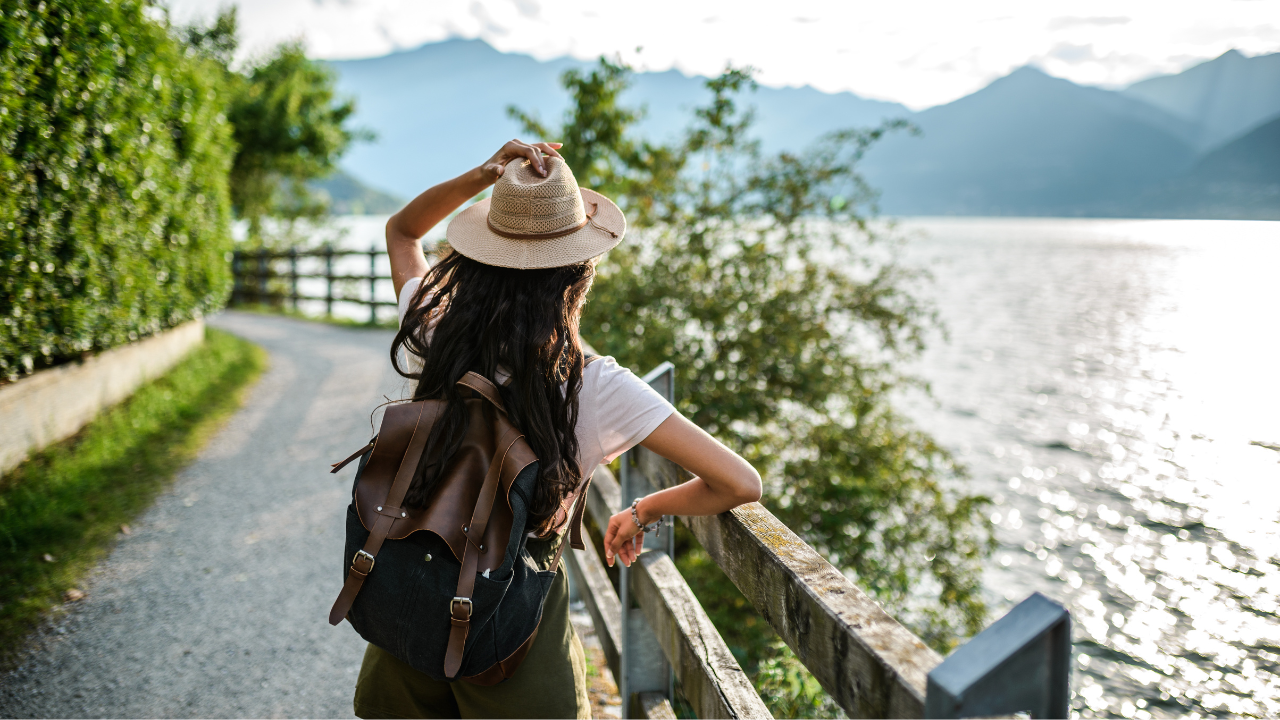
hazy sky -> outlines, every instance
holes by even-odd
[[[286,38],[303,37],[313,56],[332,59],[376,56],[453,36],[483,39],[502,51],[528,53],[542,60],[567,54],[586,59],[617,53],[637,67],[658,70],[675,67],[689,74],[715,74],[727,61],[759,67],[761,83],[778,86],[809,84],[826,91],[848,90],[864,96],[898,101],[916,109],[953,100],[1026,63],[1038,65],[1049,73],[1084,84],[1119,86],[1156,74],[1175,72],[1234,48],[1253,55],[1280,51],[1280,0],[967,0],[963,2],[796,0],[762,3],[722,0],[639,0],[589,3],[564,0],[234,0],[239,7],[245,53],[259,52]],[[229,0],[168,0],[175,22],[209,17]]]

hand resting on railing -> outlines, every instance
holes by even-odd
[[[640,444],[647,449],[679,465],[695,475],[694,479],[647,496],[640,500],[636,508],[642,524],[647,525],[666,515],[700,516],[715,515],[743,504],[758,501],[763,490],[759,473],[745,460],[676,411],[662,423]],[[603,543],[607,562],[612,567],[615,556],[629,567],[643,548],[644,537],[629,508],[610,517]]]

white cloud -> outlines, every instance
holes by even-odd
[[[971,0],[965,3],[910,1],[871,4],[832,0],[792,0],[784,6],[725,0],[655,0],[584,4],[571,0],[234,0],[240,9],[246,56],[262,52],[283,39],[303,36],[312,55],[328,58],[369,57],[454,36],[482,38],[502,51],[526,53],[542,59],[569,54],[582,58],[616,53],[637,66],[658,70],[675,67],[689,73],[714,74],[730,62],[759,67],[761,82],[771,85],[812,85],[826,91],[849,90],[865,96],[895,100],[917,108],[957,99],[1021,65],[1036,63],[1052,73],[1078,82],[1117,86],[1157,73],[1177,71],[1236,47],[1248,55],[1280,51],[1280,0],[1255,0],[1250,2],[1139,0],[1048,0],[1031,4],[1017,0]],[[208,17],[229,0],[169,0],[176,22]]]
[[[1091,26],[1104,27],[1110,25],[1123,25],[1132,22],[1131,18],[1119,16],[1103,17],[1079,17],[1065,16],[1051,19],[1046,28],[1051,31],[1083,26]]]

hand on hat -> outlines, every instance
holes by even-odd
[[[528,143],[514,139],[507,143],[487,161],[480,168],[484,179],[489,183],[495,182],[503,173],[507,164],[513,160],[522,159],[528,159],[532,161],[535,169],[542,175],[546,176],[546,169],[543,160],[544,154],[560,158],[557,149],[562,147],[562,143]]]

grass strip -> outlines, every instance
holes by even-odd
[[[219,330],[207,329],[205,341],[165,375],[142,386],[127,400],[103,412],[74,437],[44,449],[0,479],[0,667],[8,667],[18,658],[26,636],[113,546],[125,525],[147,509],[180,469],[193,459],[205,442],[240,404],[242,392],[266,368],[266,352],[251,343]]]

